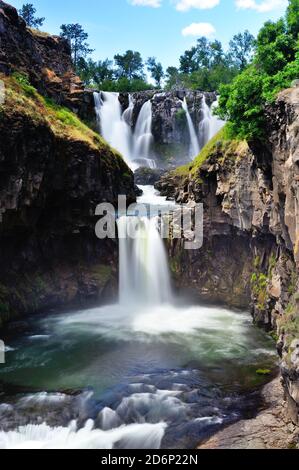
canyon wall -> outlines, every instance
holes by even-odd
[[[254,320],[277,336],[279,353],[281,357],[281,369],[292,420],[298,424],[299,390],[299,343],[298,248],[299,148],[299,87],[283,91],[274,105],[268,107],[267,112],[268,119],[267,142],[251,143],[227,140],[223,131],[217,135],[192,164],[178,169],[163,177],[156,186],[163,194],[184,203],[193,201],[204,204],[204,244],[202,250],[190,252],[183,249],[181,242],[173,241],[170,248],[172,270],[179,283],[201,298],[211,302],[220,301],[236,307],[251,307]]]
[[[81,85],[72,68],[69,45],[59,38],[28,29],[14,8],[0,1],[0,78],[5,86],[4,102],[0,106],[0,326],[7,320],[54,307],[100,302],[106,299],[112,289],[115,295],[117,288],[118,242],[98,240],[95,235],[95,225],[98,219],[95,215],[95,206],[104,201],[116,204],[119,193],[127,195],[130,203],[136,200],[133,174],[120,155],[106,144],[101,137],[84,124],[69,109],[77,110],[81,102],[78,95]]]

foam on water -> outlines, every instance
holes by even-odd
[[[166,423],[150,424],[133,424],[108,431],[104,431],[99,429],[94,429],[94,421],[88,420],[85,426],[81,429],[77,429],[76,422],[72,422],[68,427],[57,427],[53,428],[45,424],[21,426],[17,430],[8,432],[0,432],[0,449],[111,449],[115,448],[130,449],[159,449],[166,427]]]

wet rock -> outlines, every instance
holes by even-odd
[[[217,433],[211,438],[199,447],[199,449],[283,449],[299,447],[299,432],[297,428],[288,424],[287,405],[284,399],[282,390],[279,379],[276,379],[264,387],[262,394],[265,403],[264,405],[265,409],[259,412],[255,418],[250,420],[244,420],[232,425]]]
[[[161,177],[164,172],[164,170],[158,169],[152,169],[145,167],[140,167],[135,171],[134,175],[136,184],[145,185],[154,185]]]

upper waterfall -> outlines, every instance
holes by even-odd
[[[162,92],[138,92],[131,94],[126,94],[107,92],[94,93],[94,101],[99,131],[108,143],[123,155],[128,165],[134,170],[140,166],[153,168],[160,167],[161,168],[184,164],[196,157],[204,146],[220,129],[225,124],[212,114],[212,109],[217,102],[213,103],[211,107],[207,104],[217,96],[212,94],[207,95],[198,91]],[[180,112],[183,108],[187,120],[182,119]],[[123,108],[126,102],[126,109]]]
[[[225,123],[213,114],[213,108],[217,106],[218,102],[217,100],[213,103],[211,107],[208,106],[205,95],[203,95],[202,104],[202,108],[203,118],[199,125],[199,140],[200,148],[203,148],[221,129]]]
[[[94,95],[96,114],[101,134],[110,145],[121,153],[129,164],[131,160],[132,136],[131,129],[122,115],[121,105],[119,99],[119,94],[117,93],[104,92],[100,93],[95,92]]]
[[[182,103],[182,106],[186,114],[186,115],[188,126],[190,137],[190,144],[189,157],[192,159],[199,154],[200,149],[199,144],[198,138],[196,134],[195,128],[191,117],[189,111],[187,102],[186,97],[185,97]]]
[[[155,167],[154,161],[150,157],[150,152],[151,146],[153,142],[152,127],[152,104],[150,100],[148,100],[143,105],[139,114],[136,125],[134,135],[134,159],[138,161],[139,160],[148,160],[148,166]]]
[[[150,100],[146,101],[142,107],[138,117],[134,133],[132,130],[132,120],[134,108],[134,101],[132,95],[129,95],[129,106],[123,113],[119,99],[119,93],[108,92],[94,93],[95,108],[99,129],[101,134],[109,144],[123,155],[128,165],[134,170],[141,163],[152,168],[156,166],[154,160],[150,158],[150,149],[153,139],[151,131],[152,121],[152,106]]]

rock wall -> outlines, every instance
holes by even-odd
[[[298,249],[299,145],[299,87],[283,91],[274,105],[267,108],[268,122],[268,142],[250,144],[225,140],[223,133],[217,136],[203,155],[193,164],[166,175],[156,186],[164,195],[173,196],[179,202],[195,201],[204,203],[204,247],[198,252],[191,253],[184,250],[179,242],[169,247],[172,257],[172,269],[180,284],[187,286],[200,297],[213,302],[222,299],[228,304],[239,307],[251,307],[254,320],[278,336],[278,350],[281,357],[281,367],[290,414],[294,423],[299,423],[299,338]]]
[[[52,98],[58,103],[67,106],[77,113],[81,109],[83,97],[83,84],[74,72],[71,57],[70,47],[67,41],[58,36],[53,36],[33,29],[27,28],[23,19],[19,17],[15,8],[0,0],[0,72],[8,75],[14,72],[19,72],[26,73],[29,77],[31,84],[37,88],[39,92]]]
[[[112,240],[101,241],[95,237],[95,207],[102,202],[109,202],[115,205],[119,194],[126,194],[129,203],[136,200],[133,174],[118,153],[110,148],[102,139],[65,107],[60,107],[57,102],[77,112],[82,104],[80,83],[73,72],[69,45],[60,38],[28,29],[23,20],[19,18],[15,9],[0,0],[0,78],[5,84],[4,102],[0,107],[0,327],[8,320],[21,317],[27,314],[62,306],[79,305],[102,301],[117,290],[118,254],[118,244]]]

